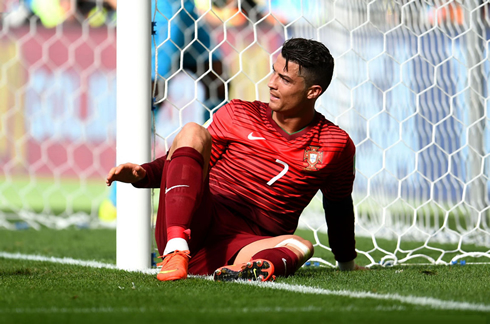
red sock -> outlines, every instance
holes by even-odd
[[[293,274],[296,270],[299,260],[298,256],[292,251],[286,247],[277,247],[260,251],[253,256],[252,259],[264,259],[270,261],[274,266],[274,275],[279,276],[288,276]]]
[[[193,215],[201,200],[203,184],[203,166],[204,160],[202,155],[195,149],[188,147],[182,147],[175,150],[169,163],[168,170],[166,176],[166,188],[160,188],[165,191],[165,210],[167,230],[167,241],[174,238],[183,238],[188,240],[190,235],[189,230]]]

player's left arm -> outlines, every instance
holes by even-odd
[[[355,222],[353,201],[351,196],[355,174],[355,145],[349,137],[343,150],[339,155],[335,162],[337,165],[337,170],[329,177],[328,181],[322,189],[323,195],[323,204],[328,230],[329,243],[333,253],[339,265],[339,270],[351,270],[364,269],[357,265],[354,260],[358,256],[355,247]]]
[[[357,256],[357,253],[355,249],[355,235],[354,224],[355,222],[353,204],[351,195],[341,200],[329,200],[324,194],[323,203],[328,230],[329,243],[340,270],[354,270],[365,269],[357,265],[354,260]]]

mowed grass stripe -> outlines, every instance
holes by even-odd
[[[456,301],[436,299],[431,297],[407,296],[396,294],[381,294],[369,292],[341,290],[331,290],[301,285],[293,285],[284,283],[266,282],[258,282],[238,281],[235,283],[250,285],[262,288],[266,288],[306,294],[328,295],[352,298],[364,298],[393,301],[436,309],[457,310],[466,310],[484,312],[490,312],[490,305]],[[37,255],[28,255],[17,253],[0,252],[0,257],[8,259],[48,262],[97,268],[118,269],[114,264],[107,264],[95,261],[87,261],[68,258],[62,258],[48,257]],[[154,269],[146,270],[128,270],[132,272],[137,272],[154,275],[157,271]],[[194,278],[199,278],[208,280],[212,277],[199,276],[191,276]]]
[[[26,308],[0,309],[0,313],[38,314],[41,313],[51,314],[60,313],[143,313],[158,311],[164,313],[181,313],[180,309],[169,307],[159,307],[155,308],[143,307],[98,307],[76,308],[68,308],[49,307],[45,308]],[[199,313],[221,313],[225,314],[242,313],[279,313],[290,312],[295,313],[302,312],[306,313],[315,312],[325,312],[330,310],[323,307],[310,306],[302,307],[278,307],[243,307],[211,308],[213,309],[201,308],[195,311]],[[342,308],[336,308],[335,311],[347,311],[362,310],[359,308],[350,306]],[[378,310],[405,310],[403,306],[394,308],[390,307],[379,308]]]

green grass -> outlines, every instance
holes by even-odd
[[[165,323],[242,323],[256,321],[271,323],[300,323],[314,321],[325,323],[485,323],[490,323],[490,312],[459,310],[443,310],[386,299],[358,298],[330,295],[316,295],[231,283],[218,283],[198,278],[175,282],[160,282],[152,275],[108,269],[100,269],[44,262],[0,258],[0,323],[32,323],[33,319],[38,323],[127,323],[157,321]],[[442,266],[374,267],[369,271],[341,272],[333,268],[317,267],[301,268],[294,277],[280,278],[276,282],[338,291],[342,290],[434,298],[440,300],[490,305],[490,265]],[[72,229],[59,231],[46,229],[40,231],[30,230],[12,231],[0,230],[0,251],[13,253],[36,254],[45,256],[64,257],[115,264],[116,235],[114,230],[92,230]],[[318,256],[329,257],[326,250],[317,249]]]
[[[72,178],[66,177],[56,180],[51,177],[38,177],[34,179],[24,176],[16,176],[10,179],[0,176],[0,199],[0,209],[5,212],[11,213],[18,209],[28,209],[38,213],[46,212],[57,215],[66,212],[78,211],[90,214],[93,209],[97,210],[98,206],[103,198],[107,196],[108,190],[104,178],[81,180],[77,178]]]

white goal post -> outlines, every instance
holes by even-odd
[[[150,1],[140,1],[137,6],[131,0],[119,0],[117,9],[118,13],[117,54],[117,148],[116,165],[128,162],[142,164],[150,161],[150,155],[151,109],[152,105],[151,94],[151,63],[150,59],[151,33],[151,16]],[[117,192],[117,247],[116,260],[118,268],[133,270],[149,269],[152,263],[151,250],[151,225],[150,190],[139,190],[129,185],[118,185]]]

